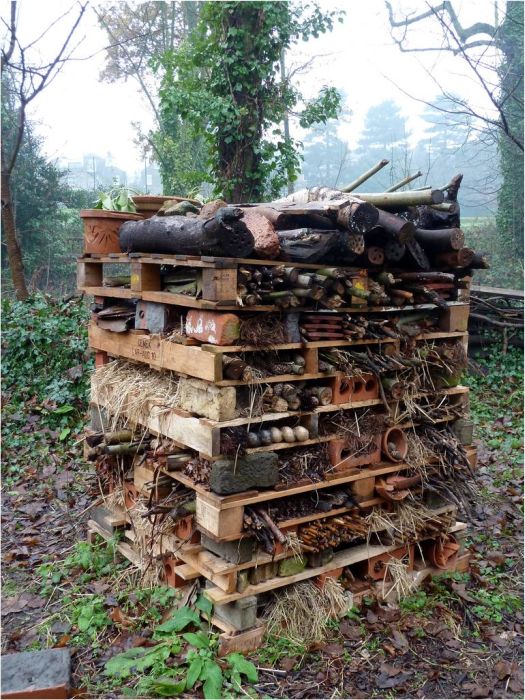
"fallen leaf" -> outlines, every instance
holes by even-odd
[[[339,629],[341,634],[347,639],[354,641],[360,640],[362,636],[362,632],[358,625],[353,624],[348,620],[344,620],[340,625]]]
[[[70,640],[71,639],[71,635],[65,634],[66,635],[62,635],[53,648],[62,648],[66,646]]]
[[[401,673],[394,677],[389,676],[386,674],[380,673],[376,680],[376,687],[383,689],[387,689],[402,686],[410,676],[410,673]]]
[[[395,647],[400,650],[407,649],[409,645],[406,637],[403,633],[398,630],[394,628],[392,631],[392,640]]]
[[[468,602],[476,602],[474,598],[473,598],[466,592],[465,588],[465,584],[460,584],[453,581],[451,585],[453,591],[462,599]]]
[[[389,664],[385,663],[383,663],[380,667],[380,672],[387,675],[391,677],[395,676],[401,673],[401,669]]]
[[[292,671],[295,666],[297,662],[297,657],[283,657],[279,662],[279,668],[284,671],[288,672]]]
[[[325,646],[324,650],[329,656],[334,657],[342,656],[344,652],[342,645],[337,643],[330,643]]]
[[[366,618],[367,620],[370,624],[374,624],[378,622],[378,617],[370,608],[367,612]]]
[[[44,598],[28,593],[22,593],[21,595],[8,598],[5,599],[2,605],[1,614],[3,616],[14,613],[20,612],[27,608],[34,609],[43,607],[46,601]]]

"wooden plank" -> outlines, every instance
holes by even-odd
[[[211,301],[226,301],[235,305],[237,297],[237,269],[220,269],[206,268],[202,270],[202,295],[203,299]]]
[[[200,577],[202,575],[188,564],[182,564],[175,567],[175,574],[179,576],[186,581],[194,580]]]
[[[118,542],[115,547],[126,559],[139,568],[141,568],[142,564],[139,556],[127,542]],[[94,520],[88,520],[88,529],[95,532],[107,541],[112,539],[112,533],[109,533],[105,530]]]
[[[512,289],[496,287],[481,285],[472,285],[470,290],[474,293],[495,296],[508,297],[506,298],[524,299],[524,290]]]
[[[258,649],[263,643],[266,631],[266,625],[262,624],[249,630],[233,634],[225,633],[219,635],[219,645],[218,656],[221,657],[235,652],[244,653]]]
[[[141,292],[154,290],[159,291],[161,287],[160,267],[157,265],[152,265],[146,264],[140,261],[132,261],[131,266],[131,287],[134,291]]]
[[[87,261],[89,262],[79,262],[77,265],[77,289],[81,291],[86,287],[97,287],[102,286],[103,276],[103,265],[99,262]]]
[[[145,363],[158,369],[162,368],[214,382],[222,380],[222,360],[220,355],[214,356],[210,353],[203,353],[198,346],[177,344],[164,340],[156,335],[132,333],[115,333],[101,329],[93,323],[88,325],[88,338],[90,347],[107,352],[111,355]]]
[[[211,310],[217,310],[218,306],[218,302],[208,301],[195,298],[189,295],[158,291],[145,291],[141,293],[141,300],[180,306],[188,308],[193,308]],[[221,306],[221,310],[232,309],[237,310],[238,306]]]
[[[135,299],[140,297],[140,294],[130,289],[119,287],[88,286],[87,286],[86,286],[78,290],[87,295],[115,298]]]

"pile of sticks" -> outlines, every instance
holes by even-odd
[[[331,268],[327,267],[316,271],[302,270],[297,267],[280,266],[243,266],[238,269],[238,284],[237,293],[239,302],[244,306],[253,306],[261,304],[272,304],[283,309],[300,307],[315,302],[321,306],[330,309],[352,304],[352,298],[368,299],[371,294],[361,287],[355,285],[358,273],[347,269]]]
[[[355,513],[328,518],[324,518],[310,523],[298,528],[298,536],[305,550],[308,551],[318,552],[330,548],[335,548],[342,544],[364,539],[368,536],[368,527],[365,521],[360,517],[357,508]]]

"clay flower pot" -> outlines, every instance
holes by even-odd
[[[424,548],[424,554],[428,561],[433,567],[444,570],[453,568],[457,559],[460,546],[455,537],[451,534],[441,536],[429,543]]]
[[[84,222],[84,253],[106,255],[112,253],[122,253],[119,241],[119,230],[122,223],[131,220],[142,220],[142,215],[126,212],[112,211],[99,209],[88,209],[80,211],[80,216]]]
[[[381,448],[384,455],[387,459],[393,462],[402,462],[406,457],[408,450],[408,440],[403,430],[395,427],[391,427],[383,434]]]

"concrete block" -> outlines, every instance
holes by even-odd
[[[71,665],[70,650],[66,648],[59,649],[49,649],[41,651],[23,652],[2,656],[1,673],[1,698],[55,698],[59,699],[68,697],[70,686]]]
[[[210,486],[213,492],[222,495],[237,493],[254,488],[269,488],[277,483],[279,476],[278,465],[279,461],[278,456],[275,452],[263,452],[248,455],[237,460],[221,459],[213,463],[210,478]]]
[[[233,564],[240,564],[249,561],[252,557],[254,549],[254,538],[245,538],[235,541],[218,542],[202,533],[201,538],[201,545],[207,550]]]
[[[214,614],[219,618],[230,624],[239,631],[243,631],[255,626],[257,621],[257,600],[256,596],[250,596],[227,604],[214,606]]]

